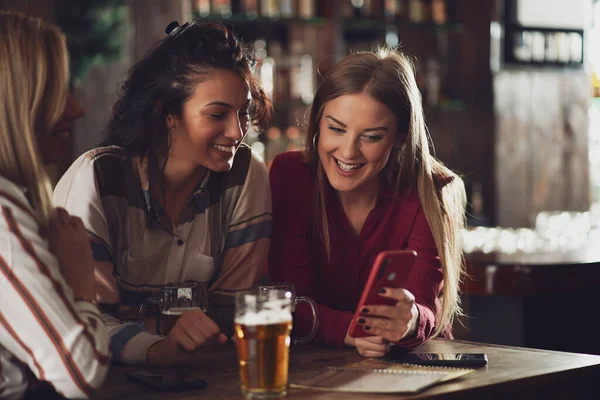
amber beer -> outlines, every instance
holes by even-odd
[[[292,327],[291,319],[283,322],[264,325],[248,325],[236,323],[235,327],[237,338],[238,354],[242,389],[244,393],[256,395],[251,397],[262,397],[261,393],[270,398],[269,393],[280,394],[272,397],[279,397],[285,394],[288,381],[288,369],[290,334]]]
[[[278,290],[263,291],[258,290],[236,293],[235,330],[242,391],[247,398],[254,399],[277,398],[285,396],[287,392],[290,337],[292,328],[291,305],[291,295],[288,291]]]
[[[175,325],[180,316],[186,311],[195,310],[200,310],[200,308],[194,307],[178,307],[166,310],[162,310],[158,318],[158,326],[157,333],[166,336]]]

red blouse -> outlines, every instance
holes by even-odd
[[[431,336],[435,328],[436,312],[439,306],[438,297],[443,276],[433,237],[420,204],[417,192],[413,190],[397,198],[390,190],[382,190],[374,208],[369,214],[358,237],[354,233],[333,188],[329,188],[325,195],[330,235],[330,261],[326,258],[325,248],[315,225],[318,216],[314,216],[314,184],[309,168],[299,151],[283,153],[275,158],[270,169],[270,176],[273,205],[273,228],[269,264],[270,279],[275,282],[289,282],[295,284],[297,294],[313,298],[318,305],[319,315],[319,327],[314,341],[341,347],[377,254],[382,250],[413,249],[418,255],[405,288],[415,295],[419,316],[416,335],[397,344],[410,349],[421,344]],[[310,309],[302,304],[296,310],[295,330],[300,334],[306,333],[312,324]]]

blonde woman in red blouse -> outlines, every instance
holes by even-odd
[[[364,52],[347,56],[325,77],[315,96],[310,116],[305,151],[284,153],[274,160],[270,172],[273,203],[273,232],[268,271],[272,280],[295,283],[298,294],[313,297],[318,305],[320,317],[319,329],[314,340],[330,345],[356,347],[360,354],[371,357],[384,356],[392,344],[410,349],[439,334],[450,336],[453,319],[460,313],[459,284],[463,271],[460,230],[464,225],[465,192],[462,180],[430,154],[430,143],[424,120],[420,93],[415,80],[413,65],[404,54],[389,48],[374,52]],[[366,306],[358,322],[374,336],[358,339],[350,337],[347,332],[374,260],[381,250],[410,249],[419,253],[405,288],[388,288],[380,295],[398,300],[396,306]],[[299,307],[296,313],[296,328],[301,333],[311,326],[310,310]]]

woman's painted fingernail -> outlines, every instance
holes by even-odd
[[[379,293],[384,294],[386,293],[386,289],[382,288],[380,288],[379,291]]]
[[[364,324],[366,321],[365,319],[361,318],[356,321],[360,324]]]
[[[364,326],[364,330],[368,331],[372,328],[370,326]]]
[[[364,308],[360,311],[365,314],[368,313],[369,313],[369,309],[368,308]]]

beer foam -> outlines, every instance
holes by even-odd
[[[244,314],[236,316],[235,321],[236,323],[244,325],[266,325],[287,322],[292,320],[292,316],[289,307],[289,300],[279,301],[274,300],[262,305],[263,309],[257,312],[252,310],[246,310]]]
[[[163,309],[162,314],[167,315],[180,315],[184,312],[194,310],[200,310],[201,312],[201,308],[195,307],[178,307],[176,308],[172,308],[168,310],[164,310]]]

